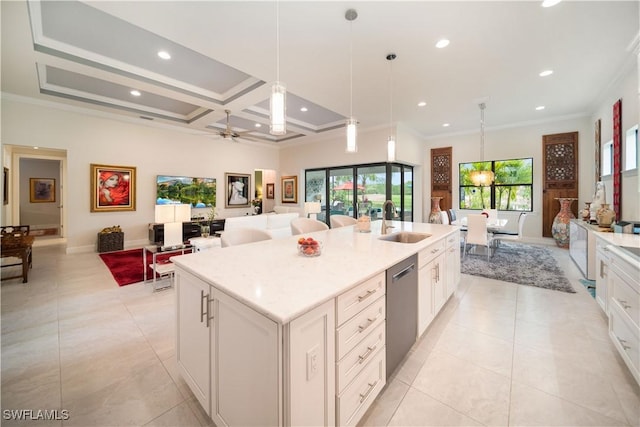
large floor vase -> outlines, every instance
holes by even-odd
[[[571,205],[573,201],[578,200],[575,198],[557,198],[560,204],[560,210],[553,221],[552,228],[552,235],[555,240],[557,245],[562,248],[568,248],[570,241],[570,220],[575,217],[571,210]]]
[[[428,218],[428,223],[441,224],[442,222],[442,218],[440,205],[440,201],[443,197],[431,197],[431,211]]]

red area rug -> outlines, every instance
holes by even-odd
[[[143,281],[144,275],[142,256],[143,250],[141,248],[128,250],[104,253],[98,254],[110,271],[119,286],[123,286]],[[148,266],[152,261],[152,255],[147,252],[147,277],[152,279],[152,270]],[[157,263],[177,254],[169,254],[165,256],[161,255],[157,255]]]

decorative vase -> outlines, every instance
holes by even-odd
[[[201,237],[202,237],[206,238],[210,236],[210,225],[202,225],[201,228]]]
[[[440,201],[443,197],[431,197],[431,211],[428,218],[428,222],[436,224],[442,224],[442,218],[441,214]]]
[[[575,198],[556,198],[560,204],[560,210],[553,221],[552,228],[552,235],[555,240],[557,245],[562,248],[568,248],[570,240],[570,229],[569,224],[571,219],[575,218],[575,217],[571,210],[571,205],[573,201],[578,200]]]
[[[587,222],[590,220],[590,206],[592,202],[585,202],[585,208],[581,211],[582,219]]]
[[[596,216],[597,222],[599,227],[604,228],[610,228],[615,219],[615,211],[611,209],[607,203],[603,203],[598,211],[597,210]]]
[[[597,219],[596,215],[602,204],[606,202],[606,190],[603,182],[599,180],[596,184],[596,188],[593,200],[590,206],[590,221],[596,223],[597,223]]]

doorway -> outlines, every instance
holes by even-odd
[[[47,244],[64,243],[66,216],[63,208],[65,195],[64,180],[66,172],[66,150],[40,149],[18,146],[7,146],[5,153],[10,154],[10,163],[9,194],[7,210],[7,218],[3,220],[3,224],[29,224],[31,229],[29,233],[36,237],[36,244],[43,242]],[[45,194],[38,191],[42,189],[46,189]]]

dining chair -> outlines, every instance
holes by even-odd
[[[518,234],[498,234],[494,235],[494,240],[496,240],[498,244],[503,241],[510,241],[512,242],[521,241],[523,237],[523,229],[527,214],[523,211],[518,218]]]
[[[491,259],[490,258],[493,241],[493,237],[487,230],[487,218],[481,214],[471,214],[467,216],[467,232],[465,236],[464,244],[463,257],[466,257],[467,253],[467,245],[484,246],[487,248],[487,260]]]
[[[440,213],[441,219],[441,223],[445,225],[449,225],[450,224],[449,220],[449,216],[447,212],[445,211],[441,211]]]
[[[358,221],[353,217],[346,215],[334,214],[330,216],[330,220],[331,228],[337,228],[351,225],[355,225]]]
[[[272,239],[272,236],[267,231],[255,228],[237,228],[230,230],[224,231],[221,236],[221,247],[225,248],[226,247]]]
[[[329,226],[325,223],[320,221],[309,218],[296,218],[291,221],[291,226],[292,234],[295,235],[318,231],[328,230]]]
[[[451,209],[448,209],[447,212],[449,219],[449,224],[457,225],[457,218],[455,210]]]

